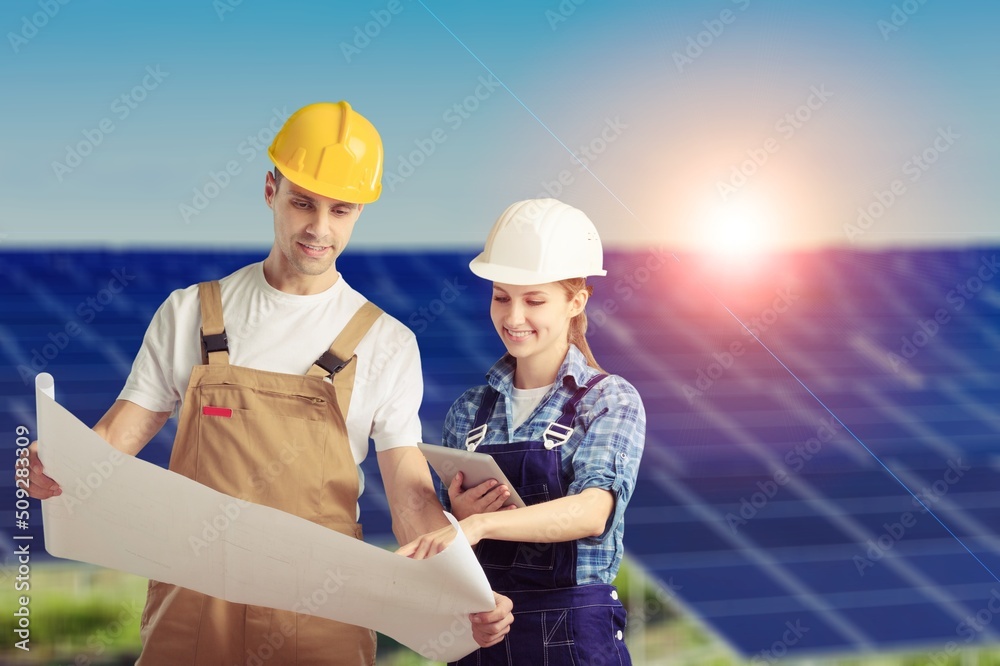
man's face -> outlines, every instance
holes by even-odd
[[[336,259],[347,245],[363,205],[345,202],[315,194],[296,185],[286,178],[282,178],[280,184],[276,184],[272,173],[268,173],[265,188],[265,201],[274,213],[275,244],[283,256],[288,267],[299,274],[313,276],[322,275],[335,266]]]

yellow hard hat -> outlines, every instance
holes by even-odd
[[[346,101],[335,103],[324,102],[307,105],[291,115],[277,134],[268,150],[268,155],[284,176],[297,185],[317,194],[351,203],[368,203],[376,201],[380,197],[383,165],[383,149],[379,133],[368,120],[352,109]]]

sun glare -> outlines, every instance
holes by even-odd
[[[702,238],[702,245],[706,253],[725,255],[732,258],[754,259],[763,254],[774,246],[774,227],[772,217],[765,208],[756,202],[746,199],[715,205],[705,217]]]

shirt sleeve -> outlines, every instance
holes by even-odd
[[[456,432],[456,425],[457,419],[456,412],[462,402],[462,397],[453,404],[446,414],[443,426],[442,439],[442,446],[453,448],[457,448],[458,444],[458,436]],[[447,489],[439,478],[436,484],[438,497],[446,511],[451,511],[450,498]]]
[[[445,416],[442,434],[442,446],[453,448],[464,448],[464,437],[470,425],[469,421],[470,401],[474,400],[478,390],[473,388],[465,391],[451,406]],[[451,512],[450,499],[447,488],[439,479],[436,485],[439,499],[446,510]],[[479,404],[477,399],[474,404]]]
[[[178,306],[183,294],[183,289],[173,293],[163,302],[154,315],[144,336],[142,344],[133,362],[130,373],[118,398],[132,402],[148,410],[156,412],[173,412],[182,398],[174,381],[174,366],[177,352],[176,347],[178,331]]]
[[[419,410],[423,395],[423,384],[420,355],[415,336],[399,323],[400,331],[390,334],[402,336],[395,344],[379,345],[382,349],[398,349],[386,362],[385,368],[380,374],[380,380],[384,383],[383,396],[373,414],[372,428],[370,434],[375,443],[376,452],[403,446],[415,446],[421,439],[421,428],[419,418]]]
[[[582,417],[585,433],[582,441],[573,454],[572,465],[574,476],[569,488],[569,494],[577,494],[588,488],[600,488],[612,492],[615,497],[615,507],[602,535],[586,539],[594,544],[600,542],[621,523],[628,502],[634,490],[638,468],[644,445],[645,431],[645,412],[640,396],[632,385],[620,377],[613,375],[594,387],[598,394],[591,407]]]

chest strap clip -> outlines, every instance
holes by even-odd
[[[468,451],[475,451],[478,446],[484,439],[487,431],[487,426],[484,422],[484,424],[469,431],[468,435],[465,442],[465,446]]]
[[[209,354],[221,351],[228,351],[228,337],[224,328],[221,333],[215,334],[205,334],[202,328],[202,339],[204,351]]]
[[[315,364],[321,367],[330,375],[334,375],[342,371],[353,358],[353,356],[345,360],[338,357],[328,350],[321,355]]]
[[[543,434],[544,445],[547,450],[551,450],[565,443],[572,435],[575,431],[575,428],[563,425],[557,421],[551,423],[547,428]]]

